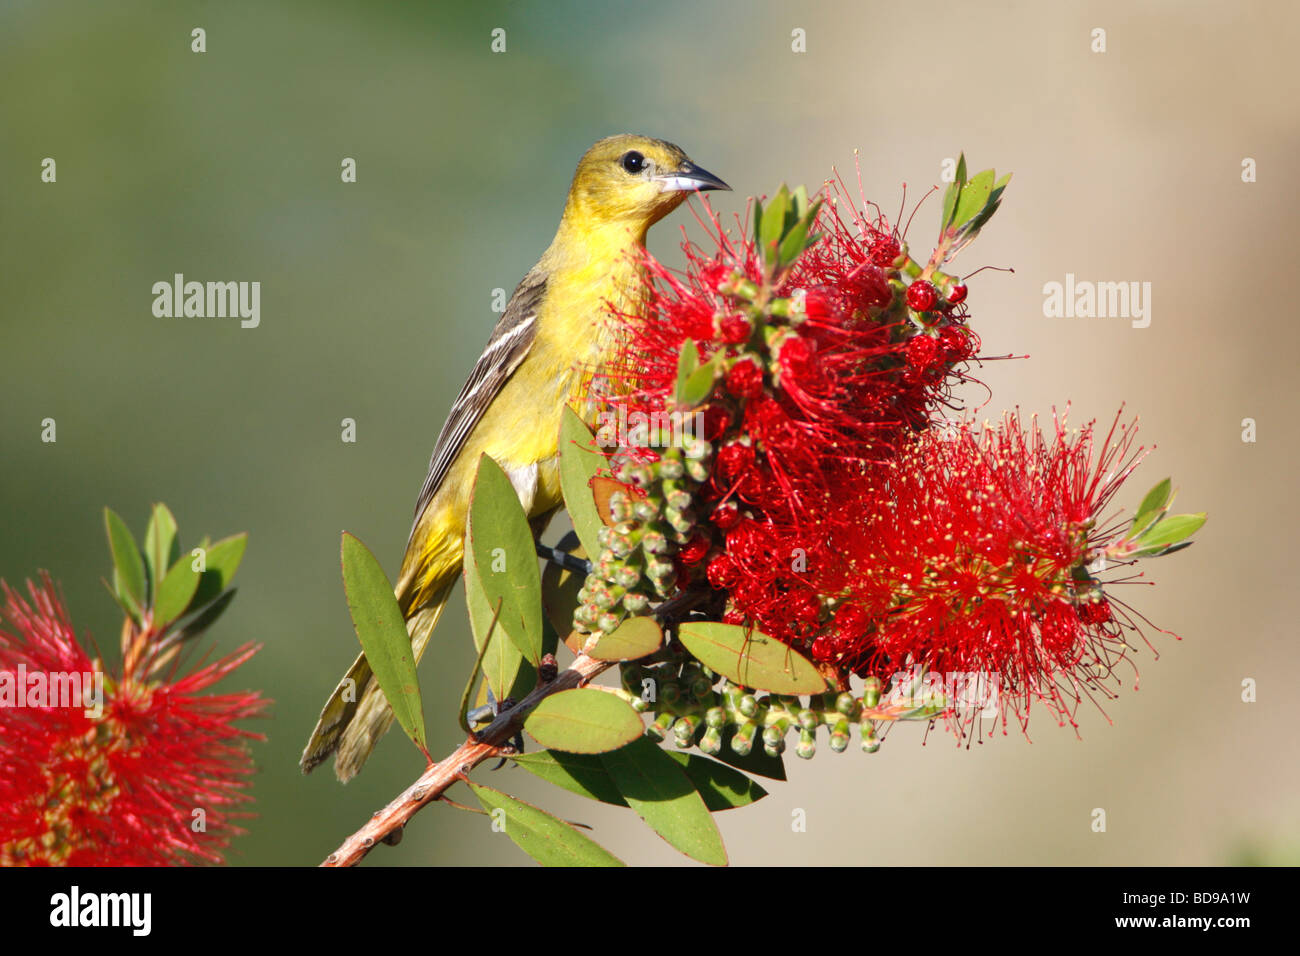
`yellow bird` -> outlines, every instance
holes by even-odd
[[[537,534],[562,502],[558,472],[557,443],[563,408],[570,404],[591,420],[584,394],[591,375],[618,345],[617,331],[608,323],[608,305],[626,313],[636,308],[642,277],[638,255],[650,226],[673,211],[690,192],[731,187],[693,163],[679,147],[653,138],[624,134],[598,140],[579,161],[555,239],[519,284],[441,429],[418,501],[395,592],[405,618],[417,661],[425,650],[461,570],[470,495],[480,454],[489,454],[507,473]],[[364,655],[359,656],[327,702],[299,763],[307,773],[334,752],[336,776],[344,783],[358,772],[394,718]]]

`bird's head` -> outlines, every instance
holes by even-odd
[[[694,164],[680,148],[671,143],[639,135],[621,134],[600,140],[585,153],[577,167],[565,212],[566,219],[580,218],[589,222],[616,223],[631,227],[643,236],[646,229],[675,209],[691,192],[730,188],[724,181]]]

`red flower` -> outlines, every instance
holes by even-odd
[[[1102,529],[1101,512],[1141,456],[1133,450],[1134,431],[1116,421],[1095,453],[1092,425],[1072,434],[1057,420],[1051,437],[1043,437],[1034,424],[1026,432],[1017,416],[1008,416],[1000,428],[977,430],[966,422],[949,435],[928,431],[897,459],[879,466],[880,476],[860,489],[857,502],[846,510],[836,537],[850,571],[826,586],[843,587],[878,625],[875,630],[840,652],[859,672],[885,677],[915,664],[933,672],[990,674],[999,691],[1002,714],[1017,713],[1023,722],[1034,699],[1044,702],[1061,720],[1071,720],[1081,695],[1111,678],[1132,626],[1114,621],[1090,566],[1111,540]]]
[[[222,861],[222,851],[240,830],[232,821],[247,814],[235,809],[252,798],[246,793],[253,767],[244,742],[261,736],[234,727],[234,721],[263,714],[268,702],[254,692],[223,694],[202,693],[253,655],[258,648],[247,644],[231,655],[178,678],[157,676],[166,667],[174,672],[167,649],[149,641],[133,641],[121,673],[112,677],[82,649],[51,579],[43,574],[39,584],[29,582],[30,603],[4,584],[5,607],[0,612],[0,684],[18,692],[0,710],[0,865],[172,865]],[[38,680],[54,686],[53,674],[62,682],[76,677],[84,692],[74,700],[37,699],[32,691]],[[97,715],[91,686],[98,673],[103,695]]]

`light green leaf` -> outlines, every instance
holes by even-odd
[[[359,539],[346,532],[342,535],[341,558],[346,599],[355,629],[369,664],[401,727],[424,754],[428,755],[421,700],[414,655],[406,625],[389,581],[377,559]]]
[[[561,486],[566,508],[578,537],[587,554],[599,554],[601,550],[597,538],[602,522],[595,503],[591,481],[606,464],[606,458],[594,445],[592,434],[580,417],[567,406],[563,411],[559,443]]]
[[[685,404],[685,395],[689,381],[699,367],[699,357],[697,345],[693,339],[687,339],[682,345],[678,355],[675,395],[675,399],[678,404]],[[588,553],[600,553],[598,551]]]
[[[663,645],[663,632],[657,622],[650,616],[629,617],[611,633],[600,635],[595,646],[586,651],[587,656],[597,660],[610,661],[625,661],[639,659],[657,651]]]
[[[1130,537],[1140,534],[1148,530],[1157,517],[1167,509],[1172,493],[1172,484],[1170,478],[1166,478],[1151,488],[1141,501],[1130,527]]]
[[[503,821],[505,834],[522,850],[543,866],[624,866],[623,862],[572,826],[532,805],[489,787],[469,782],[470,787],[487,812],[502,811],[502,815],[493,817]]]
[[[694,408],[701,404],[709,395],[712,391],[720,364],[721,352],[711,360],[693,371],[678,392],[678,404],[690,408]]]
[[[141,553],[124,521],[107,506],[104,510],[105,523],[115,570],[115,584],[121,597],[129,609],[134,609],[137,622],[147,604],[146,597],[146,569]]]
[[[540,578],[533,534],[513,486],[499,465],[485,453],[480,458],[471,504],[468,536],[489,606],[496,607],[501,602],[500,623],[526,659],[535,666],[540,659],[543,637]]]
[[[614,694],[592,688],[581,688],[562,691],[544,698],[525,719],[524,728],[544,748],[575,753],[599,753],[619,748],[640,736],[645,728],[639,714],[625,701]]]
[[[678,630],[678,640],[706,667],[746,687],[782,694],[801,694],[822,693],[826,688],[825,680],[810,661],[786,645],[758,631],[739,626],[710,622],[683,623]]]
[[[791,210],[791,196],[786,186],[782,185],[763,211],[760,233],[760,253],[765,261],[769,261],[774,247],[779,241],[786,228],[788,214]]]
[[[154,505],[145,535],[145,553],[151,585],[151,592],[156,595],[159,584],[172,566],[176,563],[179,557],[179,545],[176,537],[177,531],[177,524],[174,517],[165,504],[158,503]]]
[[[602,760],[613,781],[629,805],[647,825],[678,850],[693,859],[713,865],[727,865],[727,856],[719,831],[702,797],[681,766],[649,739],[642,737],[627,746],[603,755]]]
[[[1153,556],[1157,552],[1183,541],[1197,531],[1206,523],[1206,513],[1176,515],[1165,518],[1154,525],[1134,542],[1142,549],[1138,556]]]
[[[978,173],[963,187],[953,214],[952,226],[959,228],[974,218],[985,206],[992,190],[996,174],[994,170],[988,169]]]
[[[240,565],[247,545],[248,534],[246,532],[228,537],[210,545],[202,544],[205,552],[205,567],[191,603],[194,608],[200,607],[215,598],[228,589],[233,578]],[[192,557],[186,556],[185,560],[194,561]]]
[[[186,556],[180,558],[172,565],[155,589],[153,626],[158,629],[163,628],[184,614],[194,596],[200,582],[201,575],[192,569],[192,559]]]
[[[465,555],[464,572],[468,613],[475,645],[481,656],[483,672],[492,691],[499,700],[509,696],[523,659],[518,647],[500,620],[496,619],[494,637],[484,654],[484,644],[493,625],[495,614],[494,606],[489,602],[473,553]]]

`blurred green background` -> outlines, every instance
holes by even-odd
[[[1196,548],[1146,568],[1159,587],[1129,586],[1119,595],[1183,640],[1150,631],[1161,660],[1141,649],[1142,692],[1128,679],[1106,713],[1081,711],[1082,739],[1048,720],[966,749],[917,725],[896,728],[878,755],[820,753],[758,805],[719,818],[735,864],[1197,864],[1294,859],[1300,812],[1294,721],[1298,664],[1292,576],[1296,474],[1294,192],[1300,147],[1297,7],[1280,3],[887,4],[486,2],[472,4],[124,2],[0,3],[0,378],[3,382],[0,575],[13,584],[45,567],[63,584],[78,631],[111,646],[120,624],[99,580],[110,566],[99,512],[108,503],[141,532],[152,501],[170,504],[185,540],[250,531],[238,598],[212,636],[222,651],[252,639],[266,648],[228,684],[261,688],[277,702],[256,755],[256,817],[230,857],[237,864],[314,864],[414,777],[422,761],[400,734],[390,735],[364,774],[345,789],[325,769],[305,779],[295,763],[321,703],[357,650],[338,578],[338,533],[356,532],[395,573],[429,454],[446,411],[492,327],[491,290],[512,288],[551,238],[576,159],[596,137],[628,130],[672,139],[736,189],[712,200],[726,214],[783,180],[816,185],[860,150],[864,190],[890,213],[939,182],[941,162],[964,149],[972,165],[1016,172],[1000,213],[959,263],[1015,268],[973,278],[969,303],[987,354],[1029,353],[1031,360],[988,364],[964,397],[985,416],[1072,403],[1074,420],[1109,419],[1123,401],[1157,448],[1119,503],[1172,473],[1183,509],[1211,512]],[[480,818],[433,806],[372,864],[518,863],[527,859]],[[564,796],[511,768],[487,780],[596,828],[596,838],[631,862],[683,862],[629,814]],[[180,272],[193,279],[261,281],[261,327],[244,331],[234,319],[155,319],[151,286]],[[1041,286],[1070,272],[1082,279],[1152,282],[1153,323],[1143,330],[1122,319],[1044,319]],[[443,753],[458,742],[452,704],[471,660],[459,601],[422,669],[432,750]],[[672,260],[683,210],[654,231],[650,248]],[[909,233],[914,248],[931,242],[939,203],[929,200]],[[358,183],[340,183],[342,158],[357,159]],[[58,183],[40,182],[42,158],[57,159]],[[340,442],[342,418],[358,421],[358,443]],[[57,444],[39,441],[43,418],[57,419]],[[1258,161],[1258,183],[1241,182],[1242,158]],[[206,29],[207,53],[190,52],[192,28]],[[1095,27],[1107,29],[1107,53],[1089,51]],[[1258,702],[1240,701],[1244,678],[1258,680]],[[1108,832],[1091,832],[1094,807],[1107,809]],[[490,52],[492,29],[506,29],[507,52]],[[1257,420],[1258,442],[1240,440],[1245,417]],[[793,29],[806,30],[807,53],[791,52]],[[791,832],[793,810],[806,811],[808,832]]]

